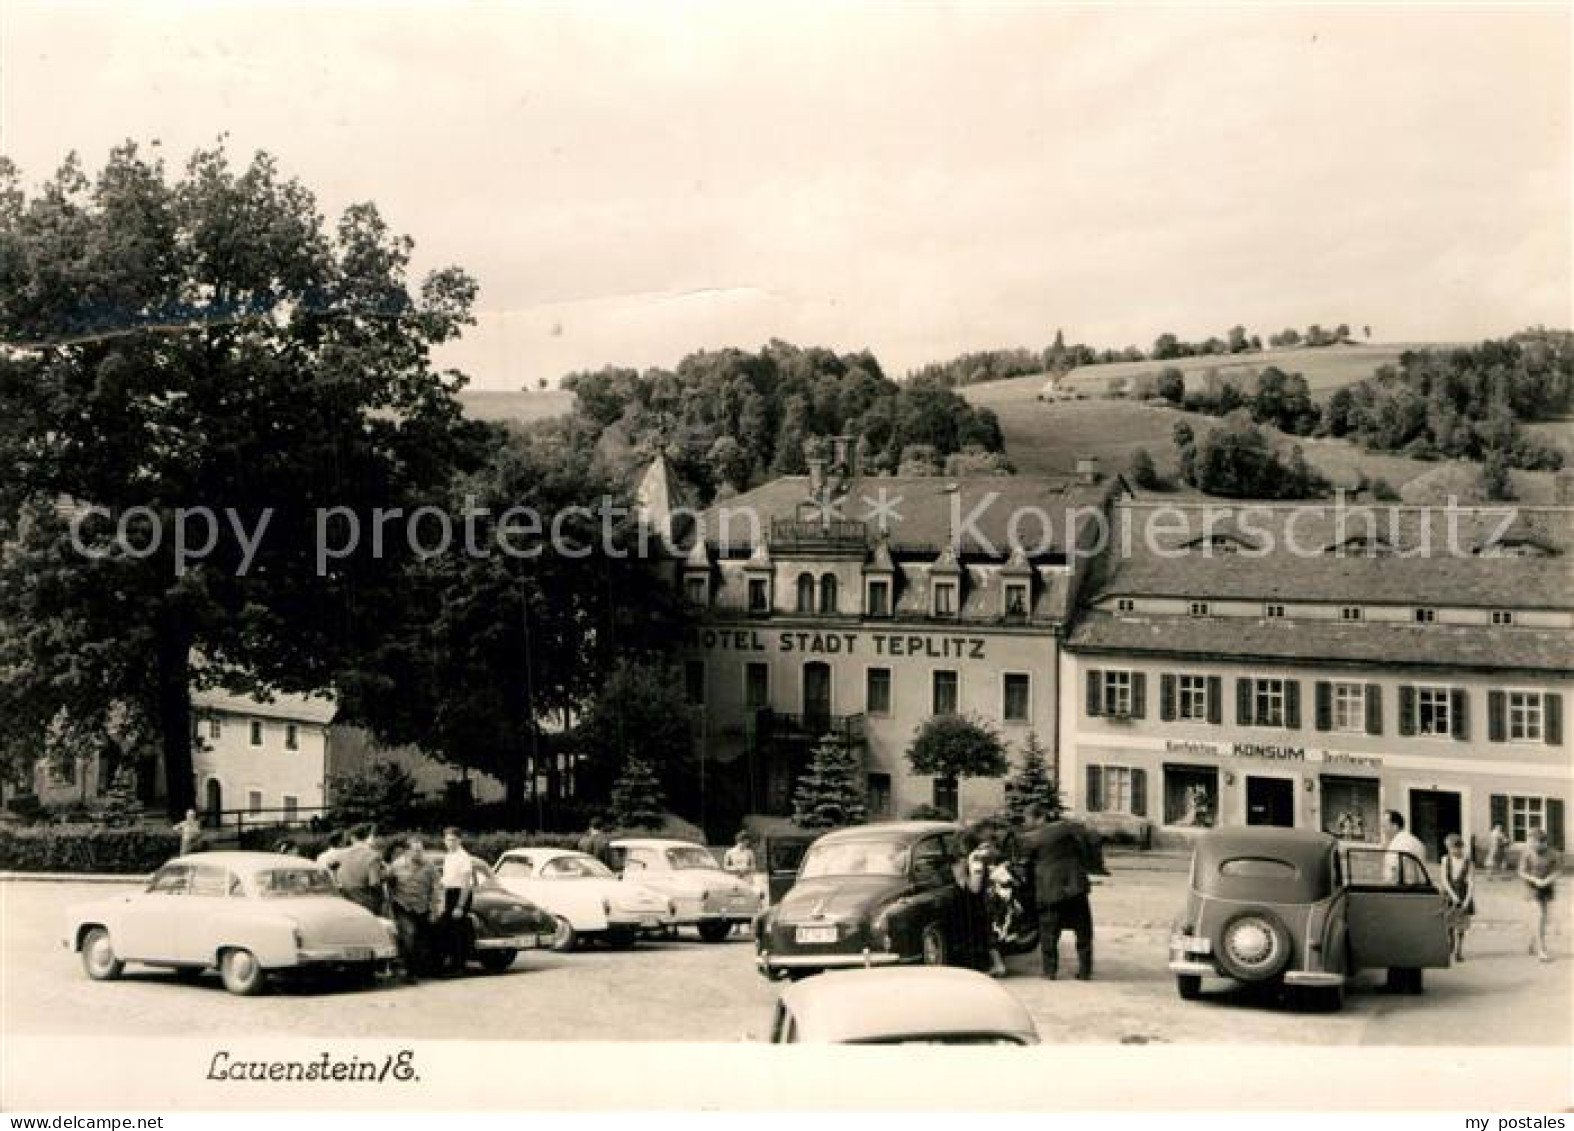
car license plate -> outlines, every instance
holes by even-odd
[[[818,944],[835,943],[837,939],[837,928],[833,926],[798,926],[795,937],[798,943],[809,944]]]
[[[646,916],[641,918],[640,923],[642,928],[647,929],[658,929],[661,925],[659,917],[655,916]]]
[[[375,957],[375,953],[373,949],[369,947],[347,947],[344,952],[345,959],[349,961],[370,961]]]

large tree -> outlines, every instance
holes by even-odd
[[[162,750],[169,808],[178,813],[194,803],[190,690],[217,684],[235,691],[310,690],[331,686],[337,666],[377,637],[405,557],[402,525],[391,528],[383,552],[322,556],[319,522],[338,516],[327,528],[335,552],[348,544],[349,512],[367,529],[373,507],[413,508],[432,497],[470,457],[473,437],[454,396],[463,378],[433,366],[432,351],[468,325],[476,284],[457,268],[435,271],[416,286],[407,278],[413,243],[391,231],[371,204],[352,205],[330,226],[308,190],[263,153],[237,168],[222,145],[198,152],[177,173],[127,142],[91,180],[74,157],[31,193],[14,164],[0,160],[0,743],[9,758],[23,762],[63,742],[88,747],[112,730],[143,727]]]

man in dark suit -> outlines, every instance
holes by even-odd
[[[1096,834],[1078,822],[1063,819],[1047,820],[1043,809],[1035,807],[1028,814],[1029,830],[1022,842],[1032,870],[1032,885],[1037,901],[1041,935],[1042,971],[1045,978],[1054,979],[1058,971],[1059,936],[1068,928],[1074,932],[1078,963],[1077,979],[1091,979],[1093,960],[1093,925],[1089,900],[1090,872],[1103,872],[1102,856]]]

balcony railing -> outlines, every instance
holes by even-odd
[[[759,738],[774,738],[816,741],[828,735],[849,743],[861,743],[864,739],[864,714],[843,715],[815,712],[797,714],[783,713],[765,709],[755,712],[753,723],[755,736]]]
[[[771,523],[770,541],[773,548],[794,550],[832,550],[861,549],[867,545],[867,531],[864,523],[852,520],[809,520],[773,519]]]

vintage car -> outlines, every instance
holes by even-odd
[[[623,882],[633,882],[656,892],[671,901],[675,926],[693,925],[704,942],[722,942],[736,926],[751,923],[763,905],[762,897],[752,884],[722,870],[714,856],[704,846],[680,840],[652,838],[622,838],[610,844],[614,865],[620,870]]]
[[[614,947],[633,946],[641,932],[661,931],[675,924],[676,910],[671,899],[635,881],[622,882],[606,865],[589,854],[557,848],[525,848],[508,850],[499,857],[494,870],[500,885],[540,906],[553,920],[553,950],[569,952],[583,942],[600,941]]]
[[[771,1043],[924,1044],[989,1044],[1030,1045],[1039,1043],[1038,1032],[1025,1006],[993,979],[975,971],[951,968],[890,969],[832,972],[794,984],[783,992],[774,1009],[769,1038]]]
[[[952,871],[959,854],[956,825],[943,822],[913,821],[872,824],[841,830],[819,837],[806,853],[795,883],[782,900],[756,921],[756,962],[761,973],[770,978],[791,977],[837,967],[862,967],[914,963],[930,965],[965,964],[963,928],[959,911],[960,893]]]
[[[310,861],[290,855],[244,852],[207,852],[175,858],[159,868],[143,891],[78,905],[69,910],[63,945],[80,953],[85,972],[96,981],[118,978],[127,962],[174,969],[191,975],[216,966],[228,991],[244,995],[262,992],[271,974],[310,969],[340,969],[370,977],[397,954],[389,924],[339,895],[328,872]]]
[[[510,968],[520,951],[554,946],[559,927],[554,917],[535,903],[503,885],[487,864],[472,857],[476,878],[469,917],[469,957],[488,972],[499,973]]]
[[[1223,977],[1245,985],[1287,988],[1298,1002],[1338,1010],[1347,981],[1360,969],[1385,968],[1392,991],[1421,993],[1423,968],[1447,968],[1450,958],[1444,898],[1433,885],[1420,859],[1378,847],[1347,846],[1323,832],[1248,826],[1210,831],[1197,840],[1192,857],[1187,904],[1172,933],[1169,966],[1182,999],[1198,998],[1204,978]]]

